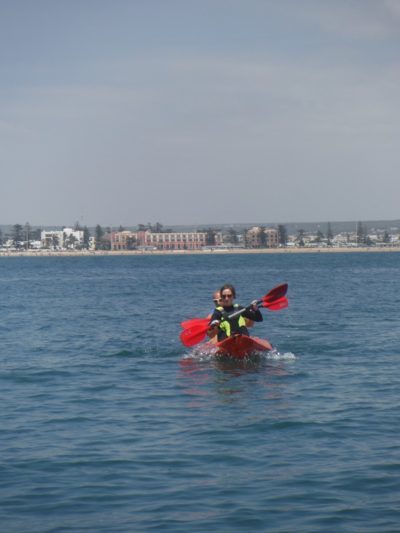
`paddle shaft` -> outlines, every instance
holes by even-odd
[[[194,319],[196,322],[191,326],[187,325],[181,333],[180,338],[182,342],[185,346],[193,346],[202,340],[208,330],[212,329],[206,319]],[[256,305],[268,308],[272,310],[279,310],[287,307],[288,303],[286,298],[284,298],[288,287],[287,283],[277,286],[261,299],[256,301]],[[241,315],[246,311],[252,309],[252,304],[223,317],[225,320],[229,320]],[[186,325],[190,321],[185,321]],[[280,305],[276,306],[275,307],[275,303]]]
[[[287,291],[288,286],[286,282],[275,287],[259,300],[257,300],[257,305],[260,307],[271,308],[271,310],[278,310],[274,308],[275,302],[280,302],[284,297]],[[196,325],[202,325],[207,323],[207,319],[196,318],[191,320],[186,320],[181,323],[181,328],[186,329]],[[252,306],[248,306],[249,309]]]
[[[242,314],[246,311],[251,310],[252,306],[253,305],[249,305],[249,306],[243,308],[228,315],[223,317],[225,320],[229,320],[236,317],[241,315]],[[258,300],[257,302],[257,306],[261,304],[262,304],[263,300]]]

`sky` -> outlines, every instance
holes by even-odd
[[[399,219],[400,213],[400,0],[0,0],[0,224],[71,225],[78,222],[84,225],[132,226],[158,221],[165,225],[258,223]]]

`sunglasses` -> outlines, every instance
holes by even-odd
[[[233,296],[233,294],[222,294],[222,299],[226,299],[234,297]]]
[[[220,302],[221,301],[221,297],[220,299],[213,299],[213,302],[216,303]]]

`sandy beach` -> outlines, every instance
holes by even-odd
[[[200,250],[156,250],[152,251],[146,250],[114,251],[102,251],[104,250],[93,251],[89,250],[69,251],[35,250],[10,251],[0,250],[0,257],[81,257],[104,256],[128,256],[135,255],[140,256],[163,255],[175,255],[234,254],[287,254],[310,253],[366,253],[389,252],[400,252],[400,246],[385,247],[376,246],[372,247],[330,247],[310,248],[306,247],[302,248],[276,248],[254,249],[231,249],[227,248]]]

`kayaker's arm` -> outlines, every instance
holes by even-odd
[[[255,300],[250,306],[246,308],[242,315],[246,318],[251,320],[255,322],[262,322],[263,320],[263,316],[260,311],[258,307],[257,301]]]
[[[214,310],[214,311],[210,319],[209,329],[207,330],[207,334],[210,338],[214,337],[217,333],[221,318],[221,312],[218,310]]]

